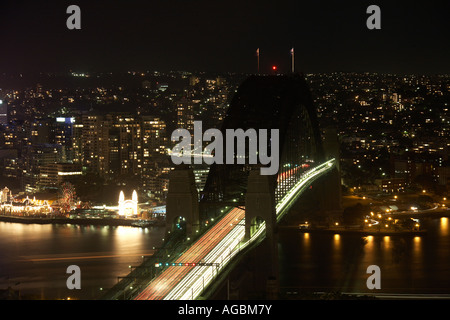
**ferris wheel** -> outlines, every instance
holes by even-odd
[[[71,183],[67,182],[63,182],[65,183],[62,183],[59,189],[59,194],[58,199],[62,208],[67,211],[70,211],[71,209],[75,204],[76,193],[74,187]]]

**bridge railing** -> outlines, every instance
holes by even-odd
[[[323,174],[331,170],[335,165],[335,157],[318,166],[313,168],[302,175],[297,182],[276,205],[277,218],[277,222],[281,220],[284,215],[288,212],[290,208],[296,200],[299,194],[300,194],[313,182]]]

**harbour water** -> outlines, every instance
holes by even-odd
[[[33,299],[95,299],[101,296],[102,291],[114,285],[120,276],[126,276],[129,271],[129,266],[139,265],[143,256],[151,255],[156,247],[161,245],[165,229],[156,227],[144,228],[124,226],[90,226],[49,224],[43,225],[0,222],[0,289],[9,287],[19,291],[22,297]],[[69,265],[79,265],[81,272],[81,290],[69,290],[66,285],[66,281],[70,274],[65,273]]]
[[[423,220],[422,224],[427,230],[426,235],[392,235],[388,236],[375,234],[364,236],[349,233],[329,234],[298,232],[294,229],[283,229],[279,237],[280,275],[280,285],[285,292],[293,293],[304,291],[336,291],[349,293],[414,294],[450,294],[450,234],[449,217]],[[381,289],[371,290],[367,288],[366,281],[371,274],[366,273],[369,265],[378,265],[380,270]]]
[[[378,293],[425,294],[450,294],[450,229],[449,218],[442,217],[421,222],[428,230],[427,235],[404,235],[392,236],[374,235],[364,236],[347,233],[335,234],[302,232],[294,228],[284,228],[279,231],[279,257],[280,285],[282,292],[292,294],[304,291],[336,291],[352,293],[372,292],[366,287],[366,281],[369,276],[366,272],[368,265],[379,265],[381,272],[381,288]],[[22,298],[37,299],[97,299],[102,295],[102,291],[117,283],[118,277],[125,276],[129,271],[129,267],[139,265],[143,256],[151,255],[156,247],[161,245],[165,230],[160,227],[141,228],[124,226],[109,226],[47,225],[0,222],[0,289],[10,287],[20,292]],[[68,290],[65,282],[69,276],[66,272],[69,265],[78,265],[81,270],[81,290]]]

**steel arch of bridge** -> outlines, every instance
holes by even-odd
[[[299,75],[285,75],[281,76],[252,76],[242,83],[232,101],[221,129],[223,134],[226,129],[280,129],[280,154],[279,171],[277,175],[262,177],[272,182],[259,184],[259,180],[262,176],[257,177],[257,183],[249,183],[249,193],[256,195],[256,203],[269,210],[263,213],[259,208],[252,207],[252,201],[246,202],[247,186],[251,169],[258,169],[253,165],[212,165],[200,202],[200,206],[212,204],[220,210],[228,206],[223,216],[216,220],[214,225],[203,233],[179,256],[171,258],[173,263],[192,262],[197,265],[181,266],[169,266],[150,282],[142,281],[135,293],[131,292],[129,296],[135,299],[195,299],[204,292],[206,286],[216,280],[234,258],[264,241],[275,249],[274,242],[270,240],[273,229],[308,186],[316,180],[332,171],[336,165],[336,159],[325,159],[319,128],[311,95],[304,79]],[[167,207],[167,212],[177,212],[182,209],[186,212],[197,212],[192,203],[197,203],[197,195],[195,191],[193,177],[189,179],[180,179],[180,190],[175,189],[176,194],[184,190],[189,201],[181,203],[173,210]],[[110,296],[116,297],[127,291],[132,279],[119,286]],[[247,222],[255,221],[259,224],[247,232]],[[218,268],[199,266],[198,262],[219,265]],[[178,185],[175,180],[171,180],[172,188]],[[269,193],[271,198],[267,203],[257,199],[269,199]],[[260,185],[272,186],[264,190]],[[187,168],[179,173],[187,174]],[[187,186],[181,188],[181,182]]]
[[[226,129],[274,129],[279,129],[279,167],[278,174],[273,176],[275,189],[275,202],[281,200],[289,189],[298,181],[302,173],[324,160],[324,155],[316,113],[310,91],[304,78],[298,74],[291,75],[261,76],[253,75],[246,79],[239,87],[231,102],[220,131],[225,135]],[[229,205],[237,206],[245,204],[248,175],[251,169],[259,165],[239,164],[212,164],[206,183],[200,198],[202,213],[202,218],[218,214],[217,208]]]

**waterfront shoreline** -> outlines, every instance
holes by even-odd
[[[403,235],[410,236],[421,236],[427,234],[427,230],[418,230],[414,231],[412,230],[401,230],[397,231],[389,230],[364,230],[356,229],[334,228],[300,228],[297,226],[290,226],[284,225],[286,226],[279,226],[279,228],[295,229],[302,233],[312,233],[335,234],[352,234],[364,236],[405,236]]]
[[[5,222],[27,224],[62,224],[85,225],[112,226],[121,226],[142,227],[134,225],[138,220],[122,219],[98,219],[78,218],[74,219],[68,218],[38,218],[28,217],[10,216],[0,215],[0,222]],[[158,222],[148,226],[161,226],[164,225]]]

